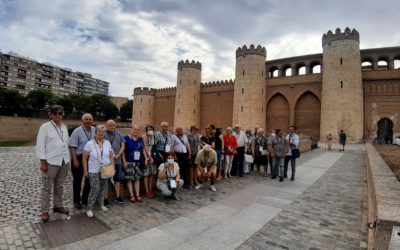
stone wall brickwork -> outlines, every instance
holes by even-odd
[[[271,129],[281,128],[286,133],[290,125],[296,125],[298,133],[311,139],[313,145],[318,139],[325,140],[328,133],[332,133],[336,143],[340,129],[344,129],[348,137],[348,142],[361,142],[365,140],[374,140],[377,133],[377,124],[381,118],[389,118],[393,124],[393,138],[400,135],[399,111],[400,101],[400,47],[375,48],[359,50],[359,35],[357,31],[346,28],[343,32],[339,29],[327,32],[322,38],[323,53],[270,60],[266,60],[266,48],[259,46],[241,47],[236,52],[235,80],[203,83],[195,88],[190,88],[186,85],[178,84],[182,79],[187,82],[201,81],[201,63],[182,61],[178,63],[178,73],[177,86],[168,88],[154,90],[154,111],[153,124],[158,129],[161,121],[168,121],[172,129],[177,121],[186,128],[195,123],[202,127],[211,124],[221,127],[231,126],[239,122],[243,129],[253,129],[254,124],[266,128],[268,133]],[[140,102],[135,102],[137,112],[150,109]],[[144,95],[143,89],[134,96]],[[371,66],[364,66],[364,62],[370,62]],[[142,120],[141,125],[152,120]],[[177,118],[177,109],[182,116]],[[293,72],[288,74],[289,67]],[[381,61],[387,62],[386,67]]]
[[[148,125],[154,124],[154,89],[144,88],[135,88],[134,93],[133,107],[132,118],[132,123],[135,124],[139,125],[140,128],[143,129]]]
[[[256,48],[252,44],[249,49],[245,46],[236,50],[236,60],[235,83],[234,90],[233,113],[233,124],[239,123],[244,128],[252,128],[257,125],[265,129],[266,123],[266,112],[267,108],[266,97],[266,72],[265,68],[266,52],[265,48],[259,46]]]
[[[330,132],[336,139],[339,133],[342,128],[347,135],[347,141],[357,143],[363,141],[364,122],[364,107],[362,79],[361,71],[359,41],[353,39],[353,36],[348,38],[338,31],[335,35],[329,34],[328,36],[338,36],[342,39],[331,39],[323,45],[323,70],[322,89],[321,112],[321,121],[320,136],[323,141]]]
[[[198,62],[190,62],[187,60],[178,63],[177,84],[176,90],[175,103],[174,122],[175,126],[183,126],[184,128],[188,128],[192,125],[200,126],[200,115],[201,113],[200,108],[201,94],[200,96],[201,82],[201,64]]]
[[[391,170],[382,158],[371,144],[366,144],[366,154],[368,182],[368,192],[369,196],[368,207],[368,222],[371,228],[370,228],[368,236],[368,243],[369,249],[387,249],[388,247],[392,229],[394,225],[400,226],[400,202],[398,198],[400,195],[400,184]]]

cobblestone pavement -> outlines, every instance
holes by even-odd
[[[366,181],[366,171],[364,163],[364,153],[360,151],[353,151],[344,153],[342,158],[300,196],[283,210],[260,230],[246,241],[238,248],[244,250],[253,249],[366,249],[367,235],[366,222],[367,204]]]
[[[360,235],[361,225],[361,211],[365,204],[361,202],[365,197],[361,195],[364,184],[362,152],[353,152],[357,157],[347,154],[319,180],[267,224],[256,234],[243,244],[240,248],[246,249],[284,246],[291,249],[296,246],[314,246],[322,249],[326,248],[326,244],[335,242],[336,247],[347,249],[350,245],[360,247],[360,241],[364,242],[365,234]],[[38,161],[35,156],[33,147],[23,147],[19,148],[0,148],[0,171],[4,174],[0,176],[0,192],[1,196],[0,217],[0,249],[48,249],[49,245],[43,237],[38,225],[40,221],[40,175]],[[127,203],[123,205],[112,204],[109,212],[95,211],[96,216],[112,228],[112,241],[126,238],[130,236],[164,224],[243,190],[252,185],[261,184],[272,180],[253,174],[244,178],[233,178],[216,184],[218,191],[213,193],[208,190],[206,185],[202,190],[184,190],[178,195],[182,198],[182,202],[167,201],[159,196],[153,199],[144,199],[144,203]],[[72,215],[84,212],[84,210],[74,210],[72,202],[72,179],[70,173],[66,181],[64,191],[64,200]],[[302,154],[300,162],[322,153],[318,151]],[[93,248],[94,244],[99,238],[93,237],[84,241],[87,249]],[[74,248],[68,245],[59,249]],[[56,219],[51,214],[51,220]],[[294,247],[293,242],[299,243]],[[358,167],[357,171],[351,170]]]

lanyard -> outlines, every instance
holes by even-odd
[[[110,134],[109,136],[111,145],[113,145],[113,142],[115,138],[115,132],[112,132],[112,138]]]
[[[174,172],[174,165],[173,167],[172,174],[171,174],[170,170],[169,172],[167,168],[166,173],[167,171],[166,176],[168,178],[166,179],[171,178],[175,177],[172,175],[175,175]],[[168,176],[169,174],[169,177]]]
[[[51,121],[52,124],[56,131],[58,135],[64,144],[63,132],[61,128],[61,126],[59,130],[56,125],[55,125],[53,121]]]
[[[96,143],[100,149],[100,151],[101,152],[100,155],[99,154],[98,149],[97,151],[97,147],[94,148],[96,148],[96,152],[98,157],[99,163],[101,159],[102,162],[103,153],[104,149],[104,141],[103,143],[101,147],[101,149],[100,146],[100,145],[96,139],[94,139]],[[99,160],[99,155],[100,157],[100,158]]]
[[[89,142],[92,136],[92,131],[90,127],[90,133],[86,133],[86,129],[82,126],[81,126]]]

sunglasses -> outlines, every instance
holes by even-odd
[[[52,112],[53,115],[58,115],[63,116],[64,114],[64,112],[60,111],[58,112]]]

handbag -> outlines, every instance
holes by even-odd
[[[115,172],[115,168],[114,164],[110,164],[106,165],[101,165],[100,167],[100,171],[101,179],[106,179],[110,178],[114,176],[116,171]]]
[[[300,156],[300,152],[298,148],[294,148],[293,150],[292,148],[292,157],[295,158],[299,158]]]
[[[296,158],[295,159],[300,157],[300,150],[296,147],[297,148],[292,148],[291,144],[290,146],[292,153],[292,158]],[[292,136],[290,136],[289,138],[289,142],[290,140]]]

